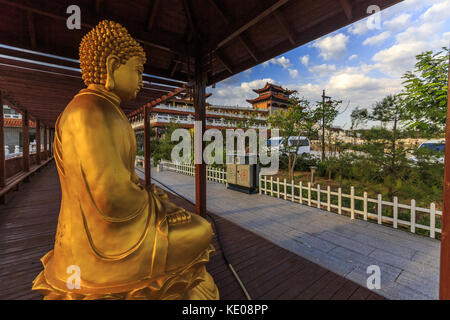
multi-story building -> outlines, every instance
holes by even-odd
[[[274,111],[278,109],[287,107],[289,97],[294,91],[285,90],[281,87],[268,83],[264,88],[253,90],[261,95],[257,98],[252,100],[246,100],[252,105],[247,107],[239,106],[235,106],[215,105],[207,103],[206,108],[206,128],[226,129],[247,128],[251,128],[258,129],[267,128],[266,121],[267,117]],[[158,136],[162,133],[169,123],[176,123],[179,127],[186,128],[194,128],[194,110],[192,98],[185,94],[184,96],[172,98],[165,103],[157,105],[151,109],[150,123],[156,132]],[[142,114],[137,114],[130,119],[131,123],[137,134],[141,133],[144,125]]]

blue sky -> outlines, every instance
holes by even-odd
[[[262,87],[268,81],[276,83],[290,89],[296,89],[303,96],[312,102],[319,101],[323,88],[332,99],[343,100],[341,111],[335,122],[336,126],[350,128],[350,112],[358,106],[369,108],[388,94],[398,93],[403,89],[401,76],[408,70],[413,70],[416,55],[427,50],[438,51],[441,47],[450,45],[450,0],[406,0],[379,13],[379,24],[373,15],[302,46],[236,75],[217,84],[215,89],[210,88],[206,90],[214,94],[207,100],[214,104],[250,106],[245,100],[256,96],[252,89]]]

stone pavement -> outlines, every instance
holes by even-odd
[[[227,189],[225,185],[208,181],[207,190],[207,209],[212,212],[241,226],[294,253],[320,265],[365,287],[368,278],[367,267],[371,265],[379,265],[381,272],[381,289],[374,291],[390,299],[438,299],[440,241],[360,220],[351,221],[348,217],[269,196],[256,194],[251,195]],[[167,171],[158,172],[152,168],[152,176],[191,201],[195,201],[194,177]],[[137,174],[143,179],[143,173],[138,169]]]

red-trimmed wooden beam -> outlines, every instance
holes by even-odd
[[[440,300],[450,300],[450,147],[445,148],[444,168],[444,186],[442,219],[441,246],[440,269]],[[447,105],[446,138],[446,145],[450,145],[450,100],[448,100]],[[450,86],[448,86],[448,97],[450,97]],[[450,67],[449,69],[449,77],[450,75]]]
[[[197,150],[194,149],[194,154],[197,154],[195,161],[195,181],[196,213],[203,217],[206,217],[206,165],[203,159],[203,153],[204,147],[203,136],[206,126],[206,99],[205,95],[206,85],[206,73],[202,70],[200,57],[197,57],[195,65],[195,80],[193,97],[195,113],[195,121],[200,122],[200,128],[200,132],[194,132],[194,138],[196,141],[193,148],[197,147]],[[200,159],[196,159],[198,156],[200,156]]]
[[[169,92],[165,95],[163,95],[164,99],[162,97],[154,100],[145,105],[151,107],[163,102],[170,98],[175,96],[185,91],[187,89],[184,87],[180,88],[178,88],[173,91]],[[133,111],[126,115],[129,117],[133,116],[137,114],[140,114],[144,112],[144,106],[141,107]]]

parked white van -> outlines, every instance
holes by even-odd
[[[310,145],[310,141],[307,137],[301,136],[300,137],[296,136],[292,136],[287,139],[288,141],[288,146],[290,150],[295,151],[296,147],[299,146],[297,153],[298,155],[307,154],[311,153]],[[277,150],[281,153],[286,152],[285,143],[285,139],[281,137],[273,137],[268,140],[268,145],[272,152],[273,151]]]

